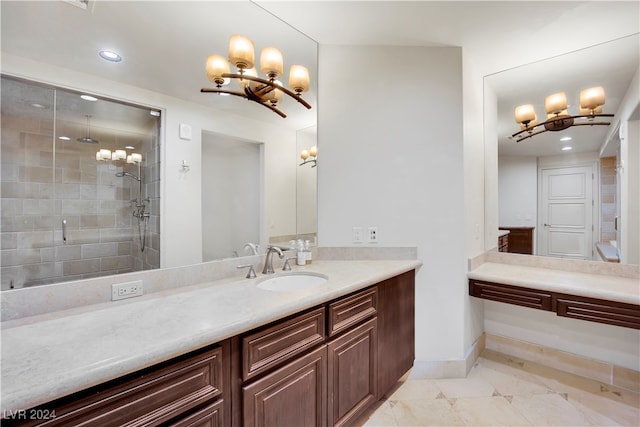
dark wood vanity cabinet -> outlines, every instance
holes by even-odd
[[[56,414],[49,420],[11,417],[2,420],[2,425],[85,426],[199,426],[266,427],[343,426],[352,425],[414,365],[414,304],[415,270],[367,288],[180,357],[38,407],[24,413]]]
[[[411,271],[378,283],[378,290],[378,384],[379,398],[383,397],[413,365],[415,358],[415,271]]]
[[[555,312],[557,316],[577,319],[636,329],[640,329],[640,305],[625,303],[542,290],[489,282],[472,279],[469,279],[469,295],[480,298],[542,310]]]
[[[182,426],[205,425],[229,425],[230,419],[227,407],[229,386],[229,355],[227,341],[218,345],[195,352],[89,389],[35,408],[14,414],[8,419],[2,419],[2,425],[72,426],[76,425],[101,427],[118,426],[152,426],[163,425]]]
[[[499,230],[509,230],[507,247],[505,252],[524,254],[533,254],[533,243],[534,227],[499,227]]]
[[[283,320],[251,332],[240,338],[238,346],[243,360],[237,374],[239,390],[234,394],[242,404],[242,409],[235,405],[233,426],[296,426],[352,426],[376,402],[413,366],[414,356],[415,271],[411,271],[340,298],[315,309]],[[265,368],[251,368],[259,365],[267,366],[256,357],[257,351],[249,344],[258,344],[267,360],[278,361]],[[319,320],[326,312],[326,332],[321,341]]]
[[[503,234],[498,237],[498,252],[508,252],[509,250],[509,234]]]

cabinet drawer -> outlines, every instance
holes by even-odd
[[[511,304],[548,311],[552,311],[552,298],[550,292],[541,291],[507,285],[497,284],[473,280],[469,280],[469,295],[476,297]]]
[[[297,316],[246,336],[242,340],[243,370],[241,378],[245,381],[257,375],[291,359],[302,352],[316,345],[324,342],[325,330],[325,321],[324,308],[322,307],[304,314]]]
[[[374,287],[339,300],[330,304],[328,313],[329,321],[329,336],[333,336],[349,328],[363,320],[377,313],[377,288]]]
[[[640,329],[640,306],[629,304],[570,296],[564,296],[558,295],[554,302],[558,316],[567,317],[625,327],[636,329]]]
[[[152,368],[127,381],[99,389],[90,389],[80,397],[73,395],[68,398],[62,399],[60,405],[46,405],[49,410],[55,410],[56,417],[39,425],[54,426],[82,425],[87,426],[150,426],[157,425],[179,416],[197,406],[212,401],[222,394],[222,348],[218,347],[203,353],[156,369]]]
[[[207,406],[184,418],[169,424],[170,427],[224,427],[224,409],[223,400],[219,400],[212,404]]]

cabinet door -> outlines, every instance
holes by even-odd
[[[328,386],[329,394],[328,407],[329,425],[338,426],[346,425],[355,420],[367,410],[377,399],[377,317],[373,319],[332,341],[328,345]]]
[[[378,286],[378,387],[379,397],[381,397],[394,386],[399,379],[413,366],[415,355],[415,294],[415,270],[403,274],[381,282]]]
[[[326,397],[327,393],[326,372],[326,363],[327,353],[326,344],[318,349],[253,382],[243,388],[243,426],[260,427],[298,427],[313,426],[320,427],[326,425]]]

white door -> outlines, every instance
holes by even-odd
[[[542,169],[539,226],[539,255],[578,259],[592,259],[593,233],[593,166],[588,166],[575,167]]]

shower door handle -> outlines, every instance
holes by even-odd
[[[63,219],[62,222],[62,236],[63,244],[67,245],[66,228],[67,221]]]

